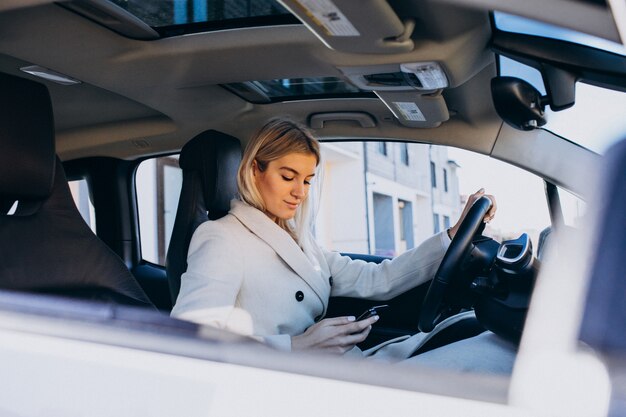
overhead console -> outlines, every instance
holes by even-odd
[[[434,128],[449,119],[449,112],[442,94],[443,89],[449,86],[448,79],[442,66],[436,62],[420,62],[414,63],[391,64],[378,66],[348,67],[340,67],[339,70],[355,85],[361,89],[373,91],[390,110],[402,125],[409,127],[424,128]]]
[[[364,54],[402,54],[413,51],[415,47],[412,37],[416,22],[412,17],[402,20],[386,0],[278,0],[295,15],[329,48],[342,52]],[[444,69],[440,62],[409,62],[393,64],[338,68],[350,82],[361,90],[374,92],[403,126],[418,128],[434,128],[449,119],[449,113],[441,91],[450,85]]]

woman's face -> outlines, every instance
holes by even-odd
[[[255,160],[253,164],[254,176],[257,188],[264,202],[266,209],[266,214],[274,221],[280,219],[287,220],[293,218],[298,207],[307,197],[316,166],[316,158],[313,154],[291,153],[270,162],[265,171],[260,171]]]

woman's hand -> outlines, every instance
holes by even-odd
[[[365,340],[371,329],[371,325],[377,321],[379,317],[375,316],[360,321],[356,321],[354,316],[339,317],[324,319],[308,328],[303,334],[291,337],[293,351],[300,350],[316,350],[331,353],[342,354],[350,350],[357,344]]]
[[[494,217],[497,210],[496,200],[494,196],[485,194],[485,190],[482,188],[474,194],[470,195],[462,212],[459,219],[455,225],[449,229],[449,235],[451,239],[454,237],[466,215],[469,210],[476,200],[484,196],[488,197],[492,203],[491,207],[485,216],[483,220],[485,223],[489,223]]]

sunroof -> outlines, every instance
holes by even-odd
[[[297,19],[275,0],[123,0],[108,0],[137,17],[157,31],[162,36],[169,36],[195,32],[244,27],[300,23]]]
[[[250,102],[261,104],[289,100],[303,100],[327,98],[366,97],[377,97],[371,92],[362,90],[336,77],[310,77],[304,78],[277,79],[262,81],[253,81],[238,83],[223,84],[223,87],[229,90]]]

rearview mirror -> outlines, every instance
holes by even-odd
[[[547,121],[544,112],[546,100],[536,88],[524,80],[513,77],[504,76],[502,77],[496,77],[491,80],[491,89],[494,105],[497,113],[505,122],[517,129],[522,130],[531,130],[539,126],[545,125]]]

